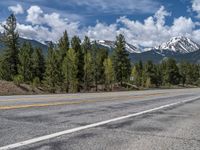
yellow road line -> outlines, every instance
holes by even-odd
[[[34,101],[41,100],[55,100],[52,98],[60,98],[58,99],[63,98],[71,98],[76,99],[80,98],[80,95],[70,95],[72,96],[68,95],[50,95],[47,97],[40,97],[42,98],[36,97],[32,97],[22,98],[10,99],[6,99],[8,100],[4,99],[0,100],[0,102],[8,102],[19,101],[34,100]],[[150,94],[144,94],[140,96],[151,96],[158,95],[167,94],[165,93],[154,93]],[[114,97],[120,97],[118,96],[111,96],[107,95],[109,96],[104,96],[100,97],[100,96],[96,98],[107,98],[112,97],[116,98]],[[121,95],[123,96],[119,96],[122,97],[128,97],[125,95]],[[133,95],[127,95],[133,97],[135,96]],[[141,95],[137,95],[135,97],[139,96]],[[36,94],[35,96],[37,96]]]
[[[86,100],[84,101],[70,102],[60,102],[50,103],[36,104],[24,105],[20,105],[6,106],[0,106],[0,110],[4,110],[15,109],[25,108],[40,107],[54,106],[63,105],[71,105],[75,104],[88,103],[92,101],[88,101]]]
[[[18,109],[26,108],[41,107],[57,106],[62,105],[74,105],[78,104],[91,103],[101,102],[108,101],[117,101],[117,100],[119,101],[119,99],[117,99],[115,98],[117,97],[109,99],[91,100],[86,100],[74,101],[62,102],[58,102],[44,103],[36,104],[20,105],[4,106],[0,106],[0,110],[3,110]],[[152,94],[138,96],[134,96],[126,97],[127,98],[143,98],[149,96],[162,95],[165,93],[161,93],[157,94],[156,93]],[[126,99],[120,99],[121,100],[120,101],[124,100],[128,100]],[[119,98],[118,96],[117,98]]]
[[[37,97],[29,97],[19,98],[7,99],[9,100],[4,99],[0,100],[0,102],[16,101],[20,101],[33,100],[48,100],[54,98],[73,98],[73,96],[65,95],[48,95],[48,97],[45,97],[41,96],[41,98]],[[33,95],[36,96],[40,96],[38,95]]]

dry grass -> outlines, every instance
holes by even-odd
[[[21,84],[20,86],[15,85],[13,82],[4,81],[0,81],[0,95],[22,95],[37,94],[43,94],[43,92],[42,91],[38,89],[34,89],[29,85],[25,84]]]

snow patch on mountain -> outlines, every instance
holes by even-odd
[[[160,50],[162,51],[164,50],[168,50],[170,51],[182,53],[182,54],[194,52],[200,49],[200,45],[188,38],[187,37],[179,36],[180,37],[175,37],[171,38],[168,42],[163,43],[160,45],[152,49]]]
[[[97,43],[103,46],[110,48],[115,48],[115,42],[114,41],[102,40],[98,40]],[[138,48],[137,47],[132,45],[128,43],[126,43],[126,50],[130,53],[142,53],[142,51]]]

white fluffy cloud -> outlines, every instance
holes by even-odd
[[[118,33],[117,29],[117,25],[115,24],[108,25],[103,23],[97,22],[97,24],[93,27],[89,26],[87,30],[86,31],[86,35],[90,37],[91,39],[96,40],[94,39],[109,40],[114,39]]]
[[[161,26],[165,25],[165,17],[170,16],[171,16],[171,13],[166,11],[164,6],[161,6],[159,10],[156,12],[154,16],[157,21],[157,24],[158,28]]]
[[[72,36],[76,34],[78,34],[79,27],[79,23],[77,22],[69,22],[68,19],[64,18],[61,17],[60,14],[54,12],[49,14],[43,12],[43,10],[38,6],[32,6],[27,10],[27,14],[26,21],[32,24],[31,25],[19,24],[18,25],[18,29],[20,34],[25,37],[28,38],[36,39],[42,41],[52,41],[56,42],[63,33],[66,29],[71,37]]]
[[[200,0],[192,0],[192,10],[196,12],[197,14],[197,18],[200,18]]]
[[[172,25],[168,27],[165,23],[166,17],[170,16],[171,14],[172,13],[166,11],[164,7],[165,6],[161,6],[159,10],[154,15],[147,18],[143,22],[132,20],[126,17],[121,17],[117,20],[116,24],[108,25],[104,25],[106,24],[99,23],[94,27],[89,27],[88,30],[90,36],[102,40],[106,38],[110,38],[110,40],[114,40],[114,38],[116,34],[121,33],[125,35],[127,41],[132,44],[143,47],[150,47],[155,46],[170,39],[171,37],[176,36],[186,36],[195,40],[198,38],[193,37],[198,35],[199,31],[195,30],[196,24],[197,23],[193,22],[191,18],[187,18],[182,16],[178,18],[175,18]],[[200,40],[197,41],[200,42]],[[105,31],[103,32],[100,31]]]
[[[101,23],[103,22],[97,22],[96,25],[87,27],[81,27],[78,22],[72,21],[71,22],[66,18],[61,17],[58,13],[46,13],[38,6],[32,6],[27,10],[27,14],[26,21],[30,24],[20,24],[19,22],[17,27],[21,36],[28,38],[35,39],[41,41],[52,41],[56,42],[62,34],[64,30],[68,31],[70,38],[74,35],[78,35],[82,38],[86,35],[92,39],[101,40],[115,40],[116,35],[120,33],[124,34],[126,38],[127,42],[137,46],[148,47],[155,46],[170,39],[171,37],[176,36],[186,36],[200,43],[200,29],[196,29],[196,27],[199,23],[194,22],[191,18],[188,18],[181,16],[179,18],[175,18],[171,26],[165,24],[166,18],[172,14],[167,11],[164,6],[161,6],[159,10],[153,15],[148,17],[143,21],[132,20],[124,16],[117,19],[115,23],[111,24]]]
[[[9,11],[11,11],[15,14],[23,14],[24,12],[24,11],[23,7],[19,4],[15,5],[17,6],[10,6],[8,7]]]
[[[32,23],[33,24],[41,24],[43,21],[43,15],[42,17],[43,13],[42,9],[38,6],[34,5],[36,6],[31,6],[27,11],[28,15],[27,16],[27,20],[26,18],[27,21]]]
[[[180,35],[178,34],[186,36],[188,35],[188,36],[192,33],[194,28],[195,28],[195,24],[192,20],[191,18],[186,18],[181,16],[181,17],[178,18],[174,20],[173,26],[170,28],[170,34],[174,35],[175,36]]]

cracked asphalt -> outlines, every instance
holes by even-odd
[[[200,89],[174,89],[172,90],[160,90],[138,91],[123,92],[103,93],[95,93],[56,95],[18,96],[0,96],[0,147],[46,135],[74,128],[131,114],[154,108],[172,103],[194,98],[200,96]],[[59,150],[180,150],[196,150],[200,149],[200,99],[153,112],[130,118],[114,122],[93,128],[91,128],[65,135],[55,138],[16,148],[20,150]]]

